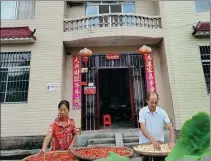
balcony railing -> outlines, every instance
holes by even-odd
[[[64,31],[67,32],[81,30],[90,28],[94,28],[113,27],[136,27],[155,28],[162,28],[161,23],[161,17],[159,16],[146,16],[134,14],[129,14],[116,13],[112,14],[103,14],[85,17],[81,18],[73,19],[65,19],[64,22]]]

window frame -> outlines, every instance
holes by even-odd
[[[28,103],[29,88],[30,84],[30,78],[31,60],[31,51],[22,51],[18,52],[1,52],[0,54],[14,54],[13,57],[12,61],[11,59],[10,61],[8,56],[7,59],[3,59],[3,61],[0,61],[2,63],[9,63],[14,61],[15,62],[19,61],[18,60],[13,58],[18,58],[14,56],[16,54],[24,54],[24,53],[28,55],[29,56],[29,60],[26,62],[29,62],[29,65],[25,66],[26,65],[20,66],[0,66],[0,69],[8,69],[6,73],[7,73],[5,81],[4,79],[1,79],[0,81],[1,81],[7,84],[4,85],[6,86],[4,90],[1,92],[3,96],[2,97],[1,99],[3,100],[0,104],[19,104]],[[27,96],[26,101],[7,101],[8,88],[8,84],[10,83],[14,83],[15,84],[17,82],[21,82],[22,86],[23,84],[23,82],[28,82],[28,86],[26,91],[20,90],[16,91],[17,93],[21,92],[22,93],[27,93]],[[22,79],[24,80],[16,80],[10,81],[8,80],[9,76],[9,73],[11,73],[10,69],[15,69],[15,70],[19,69],[23,69],[25,70],[15,72],[15,74],[19,72],[24,72],[22,71],[27,70],[28,74],[28,80]],[[4,73],[2,72],[0,71],[0,73]]]
[[[204,45],[199,45],[198,48],[200,55],[201,68],[203,73],[205,85],[206,86],[207,94],[210,95],[210,90],[211,92],[210,87],[210,81],[208,85],[207,83],[206,76],[208,75],[210,79],[210,72],[209,73],[205,73],[204,68],[207,68],[204,66],[208,66],[209,70],[210,70],[210,63],[211,63],[210,59],[204,60],[203,58],[202,60],[202,55],[209,55],[210,57],[210,53],[205,53],[207,54],[202,53],[200,49],[204,47],[209,47],[209,52],[210,50],[210,45],[206,44],[205,45],[203,44]],[[209,65],[205,65],[206,62],[209,62]],[[206,50],[208,49],[203,49]]]
[[[13,17],[8,18],[4,18],[1,13],[1,20],[21,20],[30,19],[34,19],[35,17],[35,11],[36,5],[36,1],[19,1],[15,0],[17,1],[1,1],[1,3],[6,2],[13,2],[15,3],[15,7],[14,7],[12,12],[16,13],[13,15],[11,16]],[[21,2],[31,2],[30,9],[30,14],[28,10],[27,12],[27,7],[25,7],[23,12],[25,13],[23,14],[20,14],[21,13],[20,10]],[[24,19],[19,17],[23,17],[24,14]],[[25,5],[27,5],[26,3]],[[19,15],[23,15],[21,16]],[[2,4],[1,5],[2,7]]]
[[[126,13],[128,12],[123,12],[123,7],[124,9],[123,5],[130,4],[132,5],[133,3],[133,7],[134,13],[136,13],[135,2],[136,1],[116,1],[116,3],[103,3],[103,1],[100,1],[100,3],[90,3],[90,1],[87,1],[85,4],[85,12],[86,16],[90,16],[92,15],[88,15],[87,12],[87,6],[97,6],[97,15],[101,15],[99,13],[99,6],[102,5],[108,5],[109,7],[109,15],[111,12],[111,6],[114,5],[121,5],[121,13]]]

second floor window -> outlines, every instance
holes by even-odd
[[[199,49],[200,47],[200,52],[202,65],[204,74],[205,81],[207,89],[208,94],[210,94],[210,46],[200,46]]]
[[[98,17],[92,18],[92,19],[88,21],[89,26],[101,26],[99,27],[108,26],[134,26],[135,24],[135,20],[133,16],[125,16],[115,15],[105,16],[101,16],[99,15],[106,14],[110,14],[121,13],[125,14],[130,13],[135,13],[135,6],[134,1],[88,1],[86,4],[86,16],[89,16],[98,15]]]
[[[195,7],[195,11],[196,13],[203,12],[209,12],[210,10],[210,0],[204,0],[206,1],[202,0],[195,0],[194,3]]]
[[[1,53],[0,54],[0,103],[26,103],[28,100],[28,90],[29,84],[30,66],[31,52],[3,52]]]
[[[1,1],[1,19],[32,19],[34,18],[35,6],[35,1]]]
[[[96,15],[100,14],[113,13],[135,13],[135,6],[134,1],[88,1],[86,4],[86,16]]]

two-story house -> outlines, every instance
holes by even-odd
[[[57,106],[60,100],[67,99],[71,105],[70,115],[76,122],[77,128],[84,130],[96,130],[101,128],[103,113],[109,113],[112,117],[112,121],[117,127],[128,126],[128,128],[137,128],[138,110],[145,105],[145,98],[147,89],[146,64],[138,51],[143,44],[152,48],[152,58],[156,89],[160,97],[159,106],[166,110],[173,122],[175,129],[179,130],[184,122],[199,111],[209,111],[210,77],[210,51],[209,38],[210,32],[209,1],[135,1],[130,0],[126,1],[1,1],[1,33],[0,76],[1,127],[1,137],[24,136],[32,136],[45,135],[50,124],[57,115]],[[77,55],[84,47],[91,50],[93,54],[89,57],[87,62],[82,59],[77,60]]]

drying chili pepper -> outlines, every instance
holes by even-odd
[[[28,157],[27,156],[27,161],[45,161],[43,160],[48,161],[73,161],[74,159],[73,155],[69,153],[65,152],[48,152],[50,153],[46,153],[44,158],[44,155],[39,154]]]
[[[123,156],[127,156],[131,153],[126,149],[125,148],[121,148],[105,147],[96,147],[98,148],[94,148],[80,149],[76,150],[76,154],[77,153],[82,156],[87,157],[101,158],[105,158],[107,157],[109,152],[113,152],[119,155]]]

